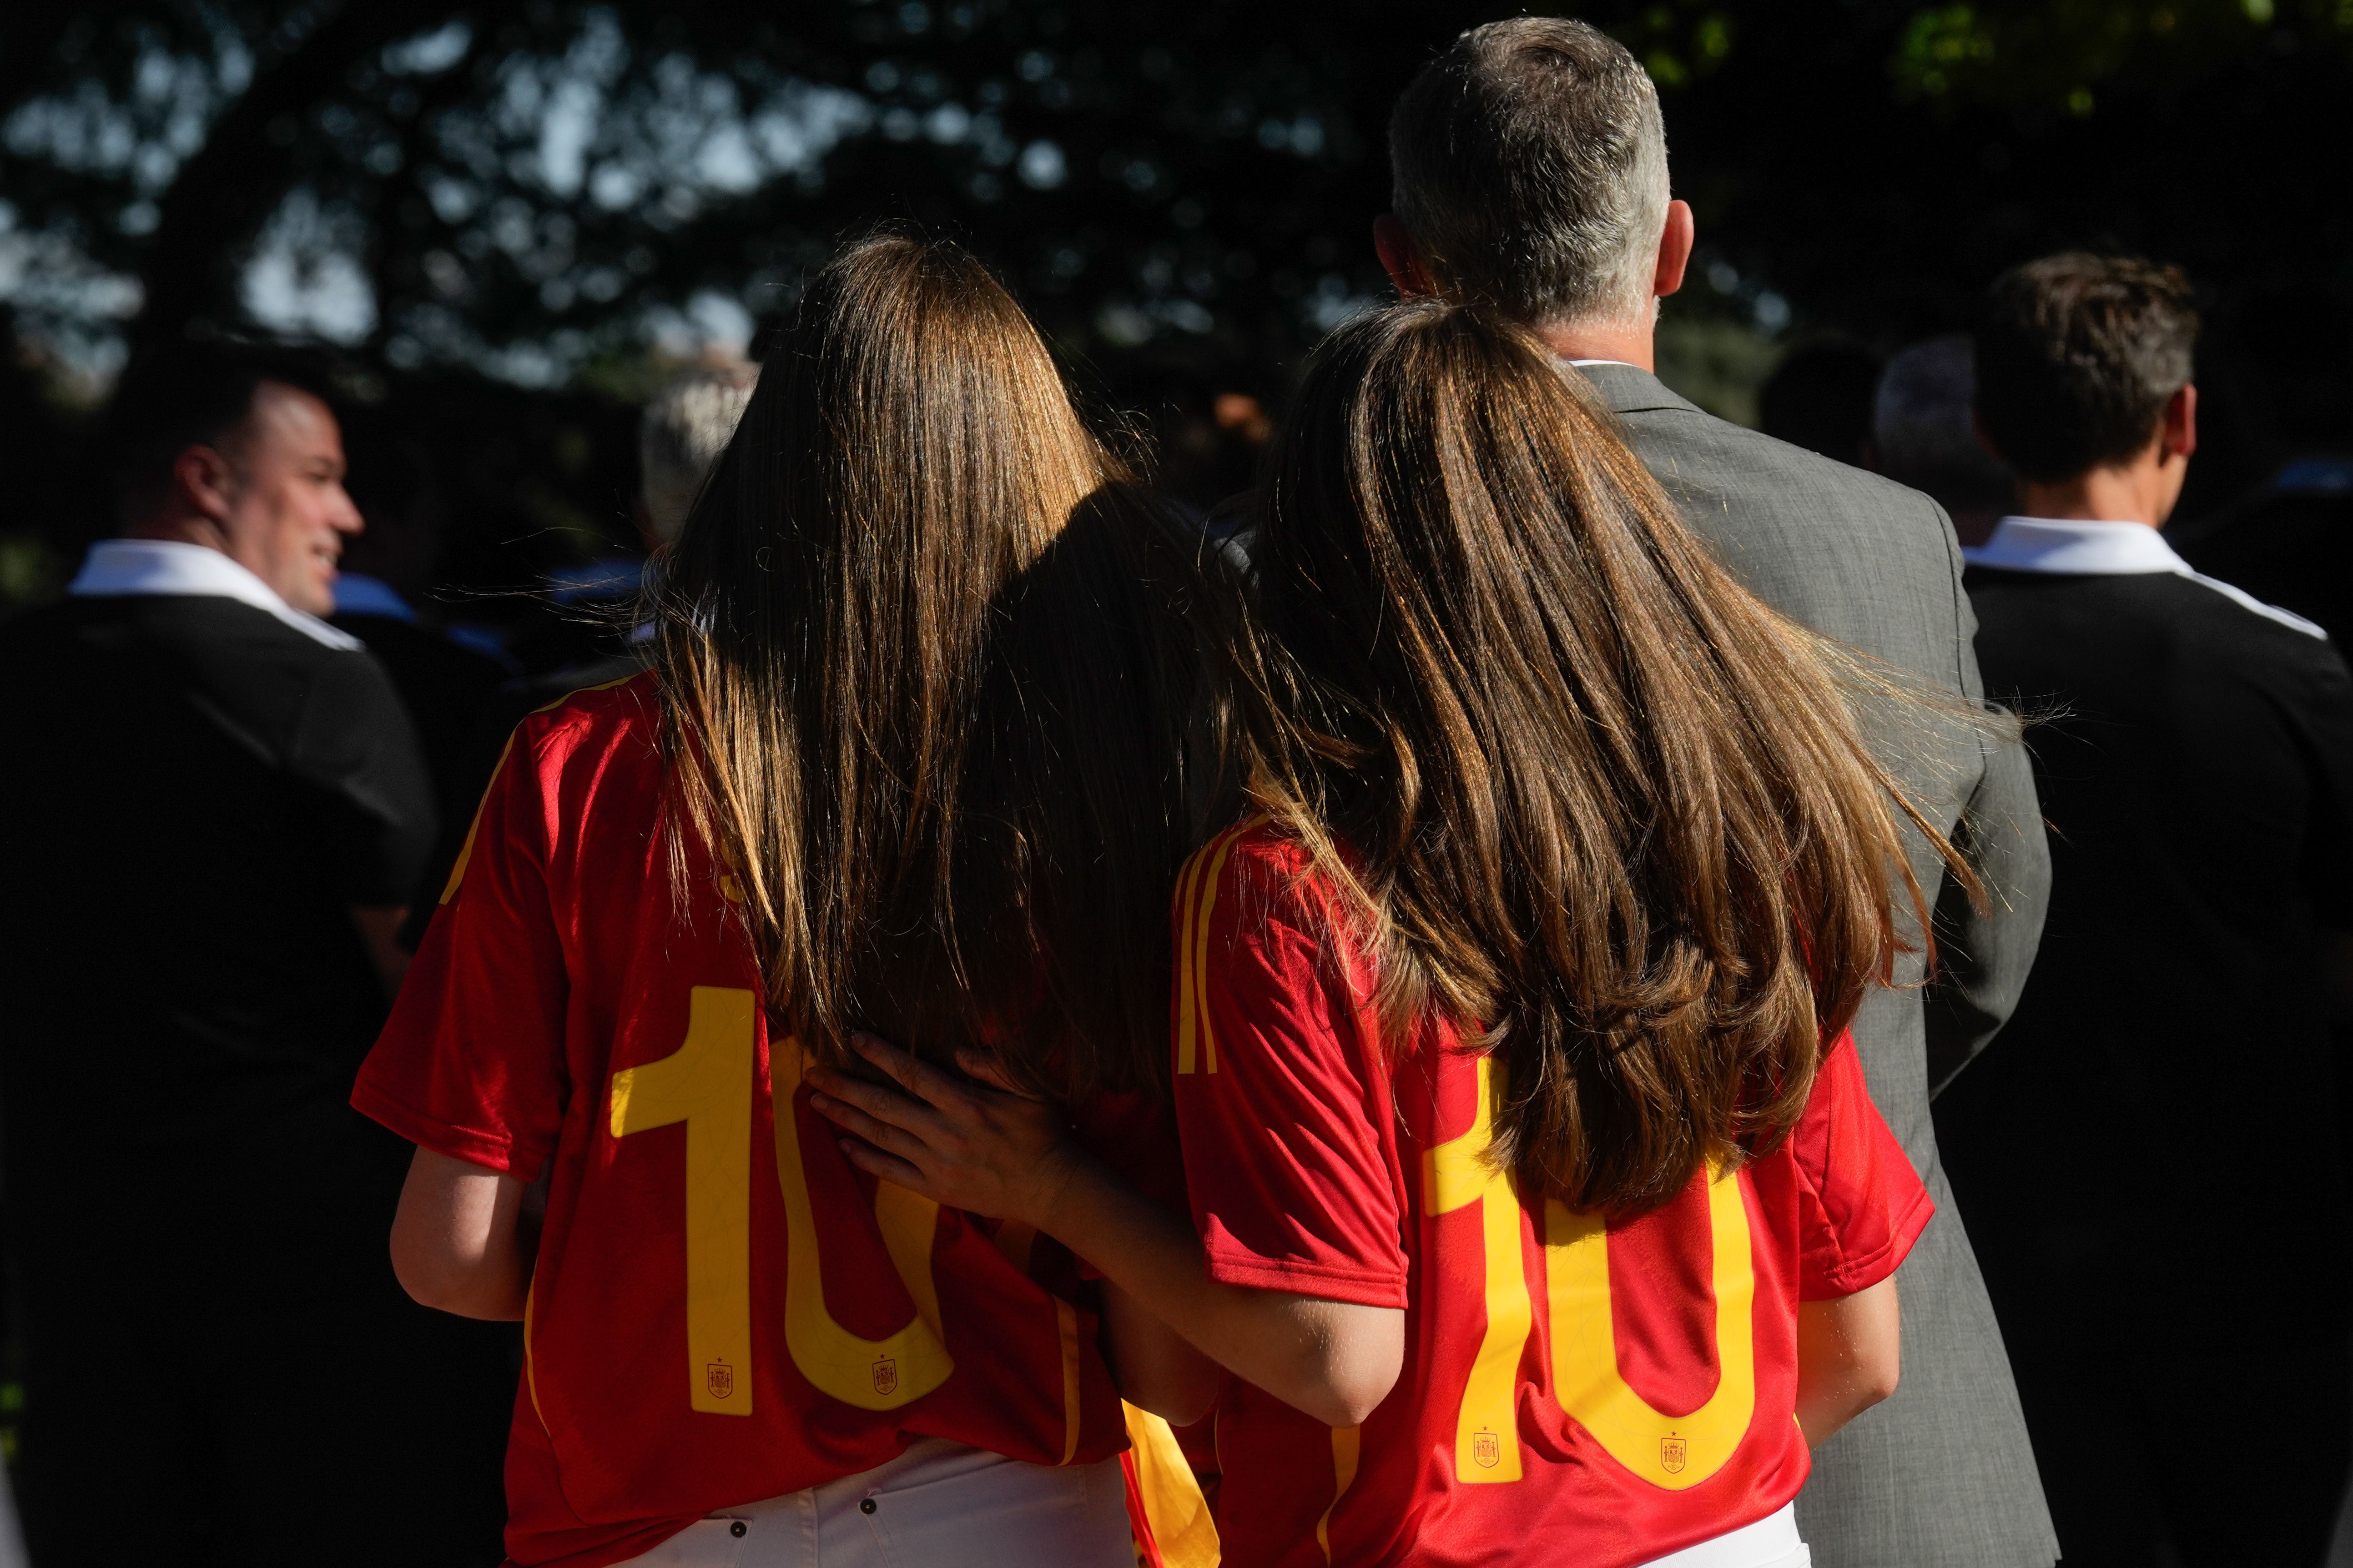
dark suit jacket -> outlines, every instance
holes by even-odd
[[[2049,858],[2024,750],[1955,720],[1886,717],[1875,724],[1874,748],[1926,816],[1963,846],[1994,893],[1991,916],[1975,915],[1923,837],[1912,836],[1912,870],[1937,908],[1938,973],[1924,992],[1919,955],[1908,955],[1893,987],[1867,1001],[1853,1031],[1874,1100],[1926,1183],[1939,1210],[1898,1276],[1904,1336],[1901,1387],[1816,1453],[1814,1475],[1798,1503],[1799,1524],[1820,1568],[2049,1568],[2058,1552],[2000,1331],[1936,1151],[1929,1099],[2007,1020],[2032,961],[2049,889]],[[1943,510],[1923,494],[1711,416],[1631,365],[1581,366],[1683,513],[1750,590],[1793,619],[1926,681],[1957,703],[1983,702],[1957,542]]]

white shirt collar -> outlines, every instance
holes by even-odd
[[[1962,553],[1971,565],[2023,573],[2077,575],[2179,575],[2212,589],[2255,614],[2310,636],[2327,638],[2326,630],[2309,620],[2261,601],[2235,586],[2195,573],[2154,527],[2133,521],[2042,519],[2013,515],[2002,518],[1984,544],[1963,548]]]
[[[1570,366],[1581,368],[1597,365],[1623,365],[1629,368],[1641,368],[1623,360],[1605,358],[1583,358],[1566,361]]]
[[[361,648],[360,641],[319,619],[290,606],[258,576],[223,552],[206,546],[175,541],[118,539],[96,542],[66,592],[76,596],[158,595],[226,597],[258,608],[325,646],[345,651]]]
[[[1971,564],[2010,571],[2084,575],[2190,574],[2190,569],[2154,527],[2133,521],[2043,519],[2012,515],[2002,518],[1984,544],[1964,548],[1963,554]]]

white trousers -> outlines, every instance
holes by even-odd
[[[1798,1533],[1792,1503],[1762,1520],[1643,1564],[1641,1568],[1810,1568],[1810,1552]]]
[[[945,1439],[923,1439],[883,1466],[809,1489],[718,1511],[618,1568],[639,1564],[673,1568],[1134,1568],[1121,1462],[1115,1458],[1087,1466],[1055,1468],[1028,1464]]]

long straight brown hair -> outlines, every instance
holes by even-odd
[[[809,1048],[839,1061],[850,1029],[866,1026],[936,1056],[966,1042],[994,1046],[1018,1077],[1066,1095],[1155,1083],[1166,1045],[1166,899],[1187,845],[1181,734],[1195,654],[1158,590],[1182,561],[1119,463],[1087,428],[1039,333],[983,264],[954,247],[886,236],[855,244],[816,275],[764,365],[754,395],[664,566],[654,648],[677,797],[674,849],[698,833],[732,868],[773,1015]]]
[[[1584,1209],[1638,1210],[1671,1198],[1702,1164],[1769,1149],[1803,1111],[1823,1047],[1891,971],[1900,942],[1897,879],[1915,916],[1925,915],[1897,832],[1899,811],[1927,831],[1860,741],[1849,697],[1878,683],[1861,665],[1748,595],[1688,531],[1598,401],[1524,329],[1477,308],[1419,301],[1378,311],[1340,329],[1318,353],[1265,471],[1255,521],[1256,612],[1238,641],[1240,741],[1252,795],[1350,897],[1378,971],[1377,1014],[1393,1042],[1430,1008],[1452,1019],[1503,1068],[1494,1153],[1524,1184]]]

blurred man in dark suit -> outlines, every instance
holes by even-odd
[[[2318,626],[2188,567],[2162,536],[2197,445],[2196,316],[2181,273],[2133,259],[2063,254],[2018,268],[1993,285],[1977,337],[1978,410],[1985,435],[2018,474],[2022,514],[2002,519],[1968,574],[1989,689],[2054,713],[2030,735],[2041,799],[2051,821],[2054,884],[2042,952],[2000,1051],[1937,1103],[1937,1120],[2011,1352],[2068,1564],[2310,1565],[2322,1561],[2353,1446],[2348,1385],[2348,1182],[2332,1031],[2353,915],[2353,677]]]
[[[352,1084],[406,961],[394,938],[435,832],[432,799],[413,732],[386,677],[353,638],[326,624],[342,543],[361,530],[325,386],[301,361],[227,347],[178,346],[152,353],[128,370],[109,417],[123,537],[95,545],[65,599],[0,627],[0,728],[17,741],[0,773],[0,1076],[8,1227],[26,1288],[26,1395],[17,1479],[31,1555],[46,1568],[94,1564],[489,1563],[498,1558],[501,1419],[515,1386],[499,1340],[409,1303],[392,1276],[385,1242],[406,1152],[348,1108]]]

